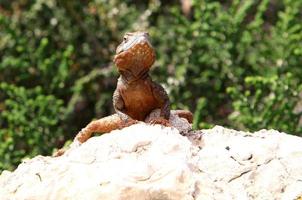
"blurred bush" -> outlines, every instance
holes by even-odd
[[[0,143],[0,169],[12,169],[26,156],[31,157],[38,154],[50,154],[54,148],[60,147],[92,119],[104,116],[113,112],[111,98],[118,75],[112,62],[115,49],[125,32],[137,30],[149,30],[157,55],[157,60],[151,73],[153,78],[164,85],[169,93],[173,108],[185,108],[195,111],[194,128],[205,128],[218,124],[240,129],[253,130],[264,128],[273,128],[293,134],[300,135],[302,129],[299,121],[301,117],[302,63],[302,1],[298,0],[277,1],[273,0],[220,1],[204,0],[194,0],[189,14],[183,15],[179,1],[166,1],[152,0],[148,1],[94,0],[71,1],[45,0],[25,0],[15,1],[3,0],[0,4]]]

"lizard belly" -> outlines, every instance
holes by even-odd
[[[132,118],[137,120],[144,121],[147,115],[153,110],[158,107],[158,104],[156,100],[153,95],[151,85],[144,81],[141,82],[134,85],[128,86],[120,90],[125,106],[125,113],[131,117]]]

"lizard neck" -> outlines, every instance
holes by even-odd
[[[129,85],[134,83],[140,80],[144,80],[148,78],[149,76],[149,69],[144,69],[142,70],[138,73],[137,74],[132,72],[131,70],[119,70],[120,76],[121,79],[123,83]]]

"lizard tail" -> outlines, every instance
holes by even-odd
[[[79,141],[77,142],[83,143],[89,139],[93,133],[107,133],[113,130],[115,130],[121,128],[122,122],[121,118],[116,114],[114,114],[109,116],[108,116],[91,122],[77,134],[74,140]]]
[[[187,119],[189,123],[192,123],[193,121],[193,115],[190,111],[186,110],[171,110],[171,113],[179,116],[179,117]]]

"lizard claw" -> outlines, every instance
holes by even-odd
[[[122,128],[128,127],[132,125],[136,124],[140,121],[131,119],[129,120],[130,119],[127,120],[123,123],[120,125],[119,124],[119,129],[124,129]]]
[[[63,148],[62,148],[56,151],[53,155],[54,157],[58,157],[61,156],[67,152],[73,149],[75,149],[79,147],[82,143],[76,139],[69,145],[71,146]]]
[[[58,157],[63,155],[66,151],[66,149],[62,148],[58,150],[53,154],[53,157]]]
[[[148,123],[152,125],[158,124],[168,127],[172,126],[171,125],[167,119],[161,118],[155,118],[157,119],[153,119]]]

